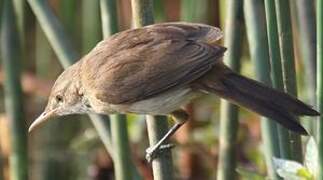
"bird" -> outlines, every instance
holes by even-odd
[[[223,57],[227,49],[217,43],[223,36],[221,29],[205,24],[181,22],[166,22],[120,32],[99,42],[91,51],[61,73],[55,82],[50,93],[47,106],[43,112],[30,126],[29,132],[50,119],[60,116],[75,114],[95,113],[100,114],[129,113],[157,115],[170,115],[176,122],[160,141],[146,150],[146,159],[153,159],[166,142],[188,119],[188,115],[182,107],[194,99],[206,94],[214,94],[231,102],[269,118],[277,122],[286,128],[298,134],[307,135],[307,131],[303,128],[297,120],[297,116],[317,116],[321,114],[292,95],[274,89],[254,80],[243,76],[230,69],[223,61]]]

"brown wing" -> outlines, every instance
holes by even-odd
[[[98,53],[104,53],[104,56],[108,57],[120,51],[126,50],[137,46],[145,44],[151,41],[157,42],[163,40],[189,40],[201,42],[205,42],[209,44],[213,44],[218,40],[222,38],[222,31],[218,28],[211,26],[203,24],[194,23],[178,22],[172,22],[170,23],[163,23],[151,25],[140,28],[134,29],[130,29],[116,34],[100,42],[89,54],[91,56],[95,55]]]
[[[185,25],[186,31],[180,26],[176,26],[172,25],[169,31],[166,30],[169,28],[164,26],[138,29],[119,34],[105,41],[100,44],[84,58],[82,66],[82,83],[88,87],[91,92],[100,100],[114,104],[129,103],[146,99],[171,89],[186,86],[187,84],[200,77],[208,71],[216,61],[216,59],[223,55],[225,48],[218,46],[212,46],[200,40],[205,36],[199,39],[197,35],[193,36],[189,32],[199,33],[193,31],[191,26]],[[203,31],[204,35],[209,33]]]

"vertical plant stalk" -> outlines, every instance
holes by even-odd
[[[255,68],[257,79],[262,82],[269,86],[271,85],[270,72],[270,64],[269,59],[268,44],[265,20],[264,5],[263,1],[255,0],[248,0],[244,2],[244,12],[247,31],[247,35],[249,43],[251,58],[255,64]],[[275,171],[272,159],[272,156],[279,157],[279,151],[277,129],[277,123],[273,122],[266,118],[262,118],[261,123],[263,142],[264,140],[264,149],[267,167],[268,174],[271,179],[279,179]]]
[[[66,1],[59,1],[59,13],[62,18],[61,21],[63,24],[65,28],[68,33],[74,33],[77,27],[77,21],[74,21],[78,18],[76,18],[79,14],[78,15],[77,8],[78,0],[70,0]],[[74,37],[75,37],[75,35],[71,35]]]
[[[166,180],[173,179],[173,166],[171,152],[170,150],[162,150],[164,151],[160,152],[158,157],[154,159],[152,163],[153,173],[154,180]],[[155,116],[147,115],[146,117],[146,121],[149,139],[149,142],[150,146],[151,146],[157,143],[166,133],[168,129],[168,125],[167,118],[163,116]]]
[[[154,12],[154,18],[156,22],[162,22],[167,20],[165,9],[165,4],[164,0],[155,0],[153,4],[154,8],[153,6]]]
[[[2,15],[1,18],[2,23],[1,28],[1,49],[3,68],[5,74],[4,81],[5,99],[5,103],[6,113],[10,122],[9,121],[11,151],[10,160],[10,176],[12,180],[28,180],[28,161],[27,138],[26,126],[24,118],[25,118],[23,108],[23,97],[22,90],[20,82],[21,72],[21,49],[20,45],[19,38],[15,16],[14,14],[13,5],[11,0],[5,0],[4,2]]]
[[[319,111],[319,112],[323,113],[323,0],[317,0],[316,8],[317,10],[317,30],[316,28],[317,36],[317,103]],[[318,167],[318,172],[317,179],[319,180],[323,180],[323,117],[322,114],[319,118],[318,135],[317,140],[318,138],[318,149],[319,157],[318,162],[319,160]]]
[[[153,10],[153,4],[152,0],[131,0],[132,7],[132,11],[133,21],[136,28],[152,24],[154,23]]]
[[[82,47],[82,53],[86,53],[94,47],[101,39],[101,34],[100,29],[101,31],[100,18],[100,5],[99,0],[82,0],[82,42],[83,40]]]
[[[286,92],[291,94],[297,98],[297,92],[296,77],[294,57],[293,42],[292,27],[290,13],[290,8],[289,1],[275,0],[275,4],[278,29],[280,49],[281,60],[282,60],[283,79],[285,90]],[[291,145],[290,150],[291,148],[291,157],[288,159],[292,159],[301,162],[303,158],[302,153],[301,137],[295,133],[290,132]]]
[[[110,115],[111,122],[111,129],[112,141],[114,149],[114,168],[115,176],[116,180],[127,180],[134,179],[134,175],[139,175],[131,159],[131,155],[129,143],[126,115],[122,114],[116,114],[114,115]],[[117,8],[116,0],[100,0],[101,15],[103,36],[106,38],[118,32]]]
[[[186,21],[201,23],[208,23],[209,17],[208,17],[210,13],[209,12],[209,5],[211,4],[209,0],[198,1],[194,0],[184,0],[182,1],[181,2],[181,8],[180,10],[181,20]],[[213,11],[215,7],[212,7]]]
[[[106,38],[118,32],[119,30],[118,26],[117,11],[117,4],[116,0],[100,0],[101,19],[102,23],[102,30],[104,38]]]
[[[152,0],[132,0],[132,6],[133,20],[136,27],[141,27],[146,25],[153,24],[154,20],[153,15],[153,9]],[[173,167],[171,154],[171,150],[166,150],[161,152],[158,157],[153,160],[152,165],[153,171],[153,175],[155,180],[166,180],[173,179]],[[161,139],[166,133],[168,129],[168,125],[167,118],[163,116],[154,116],[146,115],[146,121],[149,139],[150,146],[151,146],[157,143],[159,139]]]
[[[184,0],[179,2],[181,2],[180,8],[181,6],[180,13],[181,20],[186,21],[190,20],[188,21],[194,22],[194,15],[196,14],[195,11],[192,12],[193,9],[194,11],[196,7],[194,7],[194,0]]]
[[[189,118],[185,124],[181,127],[177,134],[180,144],[184,146],[184,148],[180,149],[177,154],[180,158],[177,165],[180,175],[186,179],[204,179],[210,175],[201,173],[204,167],[200,166],[202,160],[197,158],[197,153],[192,151],[189,147],[185,147],[186,145],[194,143],[194,138],[192,141],[192,136],[195,128],[194,123],[195,119],[194,118],[194,101],[193,101],[183,107],[188,114]],[[216,11],[217,6],[210,7],[209,0],[198,1],[194,0],[184,0],[180,2],[180,16],[181,21],[188,22],[192,22],[207,23],[208,17],[210,11]]]
[[[16,21],[18,29],[20,41],[22,45],[24,45],[24,41],[25,39],[24,35],[25,25],[25,4],[26,4],[25,0],[13,0],[14,11],[15,13]],[[23,49],[23,46],[22,47]]]
[[[271,74],[273,87],[281,91],[284,91],[284,87],[282,71],[282,66],[280,54],[279,43],[276,16],[275,4],[274,0],[265,0],[265,8],[267,25],[268,37],[269,48],[271,65]],[[283,127],[279,124],[277,124],[278,132],[279,143],[280,155],[279,157],[287,159],[292,156],[291,155],[291,148],[289,135],[289,131],[285,128]]]
[[[26,1],[24,0],[12,0],[13,4],[14,11],[17,27],[19,38],[20,45],[21,49],[21,63],[22,68],[25,67],[26,61],[25,63],[26,57],[25,59],[26,52],[25,54],[26,49],[25,36],[25,19]]]
[[[233,171],[236,167],[236,145],[239,122],[239,116],[238,114],[239,110],[238,106],[232,104],[225,100],[221,100],[220,128],[220,144],[217,177],[218,180],[229,180],[236,179],[237,175],[235,171]],[[234,71],[239,72],[240,70],[240,60],[242,52],[242,43],[244,31],[243,8],[243,0],[231,0],[227,2],[227,12],[225,29],[224,44],[228,49],[224,57],[224,62],[234,70]]]
[[[299,33],[302,58],[304,62],[305,66],[305,72],[307,77],[306,80],[308,80],[307,85],[308,86],[307,90],[310,95],[310,103],[314,105],[315,103],[315,97],[314,93],[316,85],[316,76],[315,78],[316,72],[316,34],[315,25],[316,27],[315,18],[315,5],[314,0],[296,0],[296,7],[297,9]],[[310,121],[313,122],[315,121]]]
[[[315,17],[315,5],[315,0],[295,0],[296,6],[298,25],[297,25],[299,32],[299,39],[298,41],[300,49],[301,54],[301,58],[304,64],[305,70],[305,74],[304,81],[306,86],[304,89],[306,92],[306,98],[310,105],[315,105],[316,98],[315,96],[316,82],[316,31],[315,26],[316,28]],[[310,133],[314,135],[316,132],[317,122],[305,119],[302,123],[307,126]]]
[[[126,116],[123,114],[116,114],[114,115],[110,115],[111,125],[112,141],[114,149],[114,168],[115,176],[116,180],[130,180],[134,178],[132,178],[131,165],[131,154],[130,150],[128,137],[127,126]]]
[[[27,0],[34,13],[50,43],[64,68],[66,68],[70,65],[74,63],[78,58],[78,54],[76,50],[71,47],[70,40],[64,31],[64,30],[62,25],[54,14],[47,1],[45,0]],[[113,155],[111,139],[111,134],[108,122],[109,120],[107,116],[103,115],[97,115],[91,114],[93,115],[89,115],[93,124],[96,129],[108,152],[109,152],[112,157]]]

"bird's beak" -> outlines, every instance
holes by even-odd
[[[57,115],[56,110],[56,109],[48,111],[46,109],[30,126],[28,130],[28,132],[30,132],[35,129],[35,128],[39,126],[50,119],[51,118],[56,116]]]

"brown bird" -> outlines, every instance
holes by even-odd
[[[222,58],[226,49],[214,43],[222,37],[222,31],[216,27],[200,24],[180,22],[176,23],[165,23],[152,25],[141,28],[124,31],[114,35],[102,41],[90,52],[79,61],[65,70],[57,79],[52,89],[46,109],[33,123],[30,127],[30,131],[50,118],[69,114],[92,113],[109,114],[114,113],[132,113],[158,115],[172,115],[176,122],[166,135],[154,146],[147,149],[147,157],[151,158],[169,137],[184,123],[187,118],[185,111],[181,110],[181,106],[200,95],[210,93],[226,99],[233,103],[240,105],[276,121],[285,127],[297,133],[307,134],[306,130],[297,122],[295,118],[302,115],[315,116],[320,114],[299,100],[285,93],[275,90],[260,83],[235,73],[223,63]]]

